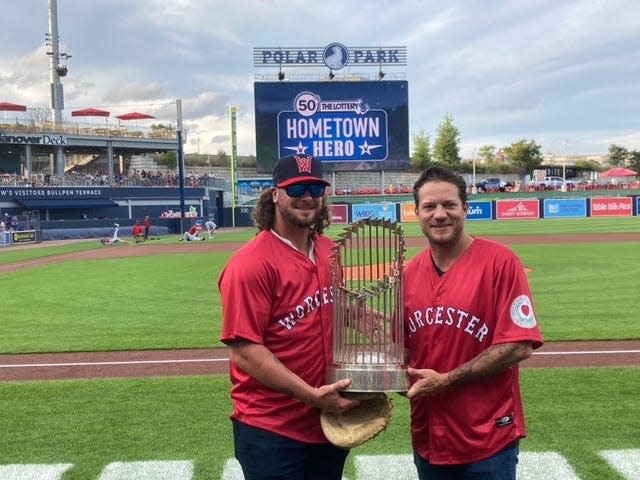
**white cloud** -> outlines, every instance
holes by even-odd
[[[260,1],[246,0],[149,0],[133,2],[126,0],[65,0],[57,3],[61,50],[70,54],[69,73],[63,80],[66,106],[103,106],[122,114],[132,106],[149,112],[165,123],[176,123],[175,99],[182,99],[185,125],[207,133],[201,135],[200,150],[215,153],[220,147],[230,152],[230,107],[238,106],[238,154],[255,153],[252,48],[275,46],[321,46],[337,41],[349,46],[406,45],[409,53],[407,72],[410,96],[410,135],[422,129],[432,136],[445,113],[451,113],[463,137],[463,153],[483,144],[507,145],[522,138],[533,139],[547,148],[557,150],[554,139],[567,138],[567,153],[604,153],[612,142],[638,149],[640,96],[640,3],[635,0],[555,1],[551,0],[438,2],[374,0],[366,2],[283,0]],[[48,31],[47,4],[41,0],[25,0],[5,4],[0,19],[0,83],[1,101],[12,101],[33,106],[49,105],[49,58],[45,55],[44,34]],[[187,152],[198,147],[188,143]]]

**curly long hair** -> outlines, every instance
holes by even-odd
[[[259,229],[259,231],[272,229],[275,223],[275,204],[272,198],[272,188],[264,188],[258,199],[252,214],[255,226]],[[322,205],[318,215],[317,221],[309,228],[318,234],[322,234],[326,228],[331,224],[331,217],[328,204],[328,199],[325,194],[322,199]]]

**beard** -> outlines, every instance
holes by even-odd
[[[464,232],[462,224],[451,225],[452,230],[451,233],[444,235],[439,234],[435,234],[427,227],[422,227],[423,232],[428,240],[430,245],[435,245],[439,247],[452,247],[458,244],[462,237]]]
[[[309,228],[316,224],[319,220],[320,214],[320,210],[316,209],[313,214],[314,215],[303,217],[296,214],[297,210],[284,208],[278,204],[276,204],[281,216],[285,221],[297,227],[302,228]]]

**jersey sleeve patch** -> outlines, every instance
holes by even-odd
[[[511,320],[520,327],[530,329],[535,327],[537,323],[533,307],[530,298],[526,295],[520,295],[513,300],[510,309]]]

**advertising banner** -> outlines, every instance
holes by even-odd
[[[405,223],[412,222],[418,222],[418,218],[415,212],[415,203],[412,202],[408,203],[401,203],[400,206],[401,222]]]
[[[349,223],[348,214],[348,209],[349,205],[345,204],[338,204],[334,205],[330,205],[331,219],[332,224],[345,224]]]
[[[391,221],[396,221],[396,208],[394,203],[385,203],[383,204],[368,204],[352,205],[352,211],[353,221],[355,222],[365,218],[373,218],[388,219]]]
[[[263,178],[259,179],[238,179],[236,183],[238,195],[238,204],[244,204],[257,199],[264,188],[269,188],[273,186],[273,182],[271,178]]]
[[[261,173],[271,172],[278,157],[296,154],[307,154],[321,159],[325,165],[325,171],[338,170],[370,170],[409,169],[408,85],[406,81],[339,81],[333,82],[254,82],[255,105],[257,170]]]
[[[24,230],[22,231],[17,231],[11,232],[11,243],[15,244],[22,243],[36,243],[36,230]]]
[[[595,197],[591,199],[591,217],[626,216],[632,216],[632,197]]]
[[[562,218],[583,217],[587,217],[587,203],[586,198],[581,198],[577,199],[544,199],[543,204],[543,214],[544,218]]]
[[[519,200],[500,200],[496,201],[496,219],[501,220],[534,219],[540,218],[540,205],[538,199],[523,199]]]
[[[493,216],[493,205],[491,201],[469,201],[469,209],[467,215],[467,220],[491,220]]]

